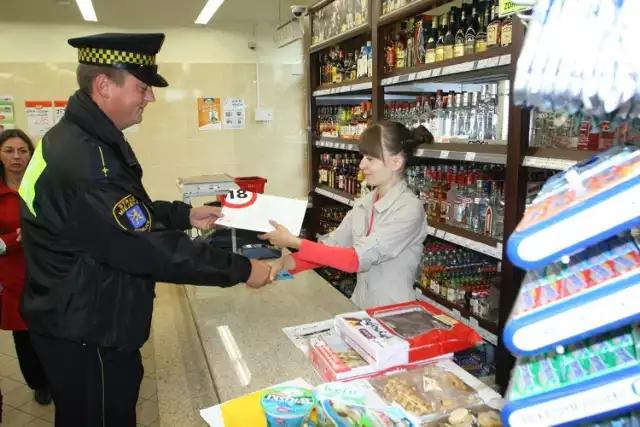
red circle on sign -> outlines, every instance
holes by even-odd
[[[257,193],[250,192],[245,190],[237,190],[240,191],[244,191],[249,196],[249,200],[243,203],[229,203],[230,197],[231,192],[227,195],[222,203],[224,207],[235,209],[245,208],[254,204],[258,197]],[[234,197],[238,196],[237,195],[237,191],[235,191]]]

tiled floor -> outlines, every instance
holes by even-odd
[[[12,337],[10,332],[0,331],[0,388],[4,397],[3,418],[2,427],[53,427],[54,411],[53,404],[48,406],[40,406],[33,399],[33,392],[26,386],[18,365]],[[141,384],[140,395],[137,408],[137,419],[139,426],[150,427],[160,427],[155,370],[155,360],[152,339],[142,349],[143,362],[145,370],[145,376]]]

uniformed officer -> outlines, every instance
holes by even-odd
[[[201,285],[228,286],[243,282],[257,288],[271,281],[277,273],[265,264],[194,242],[182,231],[192,227],[208,229],[219,214],[219,209],[210,207],[193,208],[181,202],[151,201],[142,183],[142,168],[121,130],[141,122],[145,107],[155,100],[152,87],[167,87],[167,81],[157,73],[156,56],[164,40],[164,34],[102,34],[68,40],[78,50],[79,63],[77,74],[79,89],[70,99],[63,119],[46,133],[35,151],[20,188],[22,211],[22,236],[27,262],[28,278],[21,304],[21,312],[28,325],[35,348],[43,362],[56,408],[56,427],[136,427],[135,409],[143,373],[139,349],[149,337],[155,281]]]

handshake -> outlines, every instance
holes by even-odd
[[[295,264],[290,256],[291,255],[283,255],[282,257],[274,261],[266,262],[250,259],[252,267],[250,276],[246,283],[249,287],[256,288],[260,288],[276,280],[280,272],[284,269],[290,270],[295,268]]]

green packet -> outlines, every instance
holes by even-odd
[[[548,392],[572,384],[607,374],[640,363],[638,359],[640,340],[640,329],[637,325],[632,327],[628,327],[568,346],[563,354],[555,352],[549,352],[533,357],[524,357],[519,359],[514,369],[508,395],[509,400],[517,400]]]

